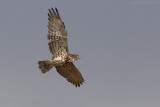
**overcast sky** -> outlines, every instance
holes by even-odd
[[[0,0],[0,107],[160,107],[160,1],[156,0]],[[81,59],[75,62],[76,67],[80,70],[85,80],[85,84],[78,88],[69,83],[56,72],[55,68],[52,68],[47,74],[42,74],[38,67],[37,61],[42,60],[48,60],[52,58],[48,48],[47,31],[48,15],[47,17],[48,9],[52,7],[57,7],[67,29],[69,37],[69,47],[70,53],[79,54]]]

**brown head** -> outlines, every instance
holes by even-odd
[[[67,61],[70,62],[72,62],[76,60],[80,59],[79,55],[73,54],[69,54],[67,57]]]

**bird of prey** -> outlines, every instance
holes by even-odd
[[[51,9],[47,9],[49,10],[48,17],[48,33],[47,37],[49,41],[48,46],[49,44],[49,49],[53,57],[52,56],[52,60],[38,61],[39,67],[42,73],[46,73],[47,72],[54,66],[59,74],[68,80],[68,82],[70,82],[77,87],[77,86],[79,87],[83,84],[84,80],[81,74],[78,69],[77,69],[73,63],[73,61],[74,61],[79,59],[79,55],[74,54],[70,54],[68,48],[68,44],[67,39],[68,41],[68,35],[64,24],[61,18],[57,8],[53,9],[52,7]]]

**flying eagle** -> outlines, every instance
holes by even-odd
[[[49,10],[48,17],[48,33],[47,37],[49,41],[48,46],[49,44],[49,49],[53,57],[52,56],[52,60],[38,61],[39,67],[42,73],[46,73],[47,72],[54,66],[59,74],[68,80],[68,82],[74,83],[72,84],[74,85],[80,87],[81,84],[83,84],[84,80],[81,74],[78,69],[77,69],[73,63],[73,61],[74,61],[79,59],[79,55],[74,54],[70,54],[68,48],[68,41],[67,43],[68,37],[67,32],[64,24],[60,16],[57,8],[55,8],[55,11],[52,7],[51,9],[47,9]]]

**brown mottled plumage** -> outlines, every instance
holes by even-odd
[[[55,10],[52,7],[50,10],[49,8],[48,19],[48,33],[47,37],[50,42],[48,43],[50,52],[53,56],[52,60],[40,61],[38,61],[39,67],[43,74],[44,73],[48,72],[54,65],[59,74],[68,80],[68,82],[70,82],[77,87],[78,86],[79,88],[82,83],[83,85],[84,80],[81,74],[78,69],[77,69],[73,63],[75,60],[79,59],[79,56],[74,54],[70,54],[68,48],[68,43],[67,41],[68,37],[66,29],[64,24],[62,21],[58,11],[56,7]]]

